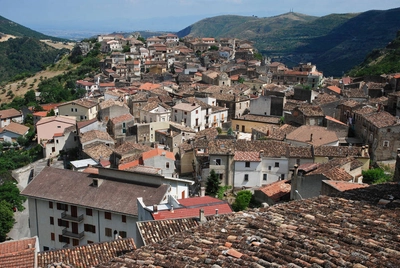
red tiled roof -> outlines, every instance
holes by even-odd
[[[342,192],[344,191],[362,188],[368,187],[370,185],[366,184],[362,183],[363,184],[357,183],[344,181],[328,180],[323,180],[323,182],[338,190]]]
[[[14,108],[10,108],[12,109],[2,110],[0,112],[0,118],[5,119],[3,118],[8,118],[21,116],[21,113],[15,109]]]
[[[48,112],[46,111],[41,111],[33,113],[33,116],[44,117],[46,117]]]
[[[142,156],[143,160],[144,160],[158,156],[165,155],[165,157],[171,159],[171,160],[175,160],[175,157],[173,152],[167,151],[164,150],[159,148],[155,148],[155,149],[149,151],[143,152]]]
[[[333,91],[338,94],[342,93],[341,92],[341,89],[339,87],[335,86],[328,86],[327,88],[332,91]]]
[[[52,264],[61,262],[66,265],[71,265],[74,267],[93,267],[105,262],[107,262],[114,258],[131,251],[135,250],[136,248],[133,238],[128,238],[124,239],[119,239],[100,243],[96,243],[70,248],[49,251],[39,252],[38,255],[38,267],[66,267],[64,266],[49,266]],[[24,266],[27,267],[35,267],[33,266]]]
[[[199,216],[199,210],[202,209],[204,210],[204,215],[207,216],[216,215],[216,209],[218,209],[218,214],[223,214],[232,213],[232,209],[226,201],[222,201],[218,199],[208,196],[202,197],[197,197],[182,199],[177,200],[184,208],[177,208],[172,211],[168,210],[160,211],[156,213],[153,213],[154,220],[170,219],[187,218],[195,217]]]
[[[36,238],[30,238],[26,239],[12,241],[7,241],[0,244],[0,268],[17,268],[34,267],[35,261],[35,254]]]
[[[336,119],[330,116],[325,116],[325,120],[326,119],[330,121],[332,121],[339,124],[347,126],[347,125],[339,120]]]
[[[169,219],[188,218],[195,217],[199,215],[199,210],[202,209],[204,210],[204,215],[207,216],[215,215],[216,213],[216,209],[218,209],[218,213],[221,214],[225,214],[232,213],[232,210],[228,203],[222,203],[224,204],[213,205],[209,205],[205,204],[204,206],[200,206],[195,208],[181,208],[175,209],[172,211],[168,210],[162,211],[157,212],[152,215],[155,221],[156,220]]]
[[[291,184],[287,183],[290,181],[286,180],[282,180],[269,184],[259,189],[270,198],[275,201],[279,200],[279,198],[291,192]]]
[[[234,160],[237,161],[245,161],[260,162],[261,160],[259,154],[259,152],[253,152],[255,151],[248,152],[240,151],[236,151],[234,156]]]

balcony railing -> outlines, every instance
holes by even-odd
[[[63,213],[62,211],[61,217],[62,219],[67,221],[80,223],[83,222],[84,215],[83,214],[77,217],[74,217],[68,214],[64,211]]]
[[[79,239],[79,240],[83,239],[84,235],[84,232],[78,233],[74,233],[70,231],[69,232],[67,228],[65,228],[62,230],[62,234],[63,236],[75,239]]]

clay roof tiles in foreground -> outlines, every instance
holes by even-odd
[[[259,209],[217,216],[211,220],[193,228],[144,247],[104,264],[98,266],[99,268],[116,267],[260,267],[370,267],[400,267],[400,216],[398,212],[400,196],[400,184],[382,186],[385,190],[377,192],[375,186],[342,192],[339,197],[320,196],[315,198],[300,200]],[[395,200],[389,204],[395,208],[391,209],[386,205],[383,209],[376,204],[383,195],[392,194]],[[354,199],[350,197],[360,197],[359,190],[366,200]],[[373,199],[367,194],[374,192]]]
[[[92,267],[108,261],[114,258],[131,251],[137,248],[136,247],[133,238],[128,238],[124,239],[120,239],[106,242],[89,244],[87,245],[70,248],[49,251],[39,252],[38,255],[38,268],[46,268],[50,265],[56,263],[62,263],[66,265],[70,265],[73,267]]]
[[[7,241],[0,244],[0,268],[17,268],[34,267],[35,261],[35,255],[36,237],[31,238],[23,239],[13,241]]]

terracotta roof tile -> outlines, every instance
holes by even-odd
[[[312,144],[315,146],[325,145],[330,143],[337,142],[338,140],[336,133],[334,131],[330,131],[328,130],[324,127],[317,126],[303,125],[298,128],[290,133],[286,136],[287,140],[292,140],[307,143]]]
[[[4,119],[7,118],[18,117],[22,115],[21,112],[20,112],[13,108],[9,109],[3,110],[0,110],[0,118]]]
[[[249,152],[235,151],[234,160],[235,161],[243,162],[244,161],[259,162],[261,161],[260,154],[259,152]]]
[[[101,159],[104,159],[109,160],[111,155],[112,155],[113,151],[111,148],[103,143],[98,143],[100,144],[89,145],[91,146],[85,146],[83,152],[93,159],[97,161]]]
[[[288,180],[282,180],[267,185],[260,188],[261,191],[270,198],[275,201],[279,200],[279,198],[291,192],[291,185]]]
[[[109,119],[111,120],[113,124],[118,124],[124,122],[133,122],[134,120],[134,118],[132,114],[128,113],[123,115],[122,115]]]
[[[135,250],[136,248],[133,238],[127,238],[99,243],[94,243],[82,246],[64,249],[40,252],[38,254],[38,267],[42,268],[46,268],[50,265],[56,263],[63,263],[67,265],[71,265],[74,267],[93,267],[102,263],[110,261],[114,258]]]
[[[367,121],[378,128],[388,127],[400,124],[399,120],[398,120],[392,115],[385,111],[381,111],[381,112],[374,113],[369,115],[365,117],[366,121]]]
[[[106,141],[114,143],[114,141],[108,133],[104,131],[95,130],[91,130],[84,133],[81,133],[80,136],[81,143],[86,143],[95,140],[99,140]]]
[[[324,180],[323,179],[323,183],[325,183],[336,189],[341,192],[349,190],[351,190],[368,187],[370,185],[362,183],[358,183],[343,181]]]
[[[36,243],[36,238],[28,238],[19,240],[11,241],[7,241],[0,244],[0,268],[17,268],[34,267],[35,261],[35,250],[38,251],[41,249],[35,249]]]
[[[24,135],[29,131],[29,127],[13,122],[10,122],[10,124],[4,127],[4,130],[15,133],[20,135]]]
[[[388,186],[381,186],[387,190],[376,193],[377,188],[371,187],[342,192],[341,197],[320,196],[315,198],[300,200],[259,209],[223,215],[214,218],[193,228],[139,249],[99,266],[99,268],[114,267],[213,267],[281,267],[399,267],[400,225],[398,209],[380,208],[376,206],[383,193],[394,195],[396,200],[400,199],[400,185],[396,184]],[[231,254],[237,257],[231,257],[227,254],[230,247],[242,255]],[[371,194],[377,202],[373,204],[362,198],[370,198]],[[395,206],[394,201],[389,204]]]
[[[161,240],[166,239],[171,236],[182,232],[198,226],[198,220],[194,218],[185,218],[181,219],[174,219],[151,221],[147,221],[137,222],[138,231],[143,239],[144,245],[155,243]]]
[[[341,92],[341,89],[339,87],[335,86],[329,86],[326,88],[338,94],[342,93]]]
[[[243,115],[237,118],[235,118],[235,120],[239,120],[250,121],[268,123],[275,124],[279,124],[280,120],[280,117],[268,116],[257,115],[249,114],[245,114],[247,115]]]

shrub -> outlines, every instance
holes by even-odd
[[[247,209],[249,205],[252,198],[252,194],[251,191],[247,190],[243,190],[238,192],[234,203],[232,205],[232,209],[233,207],[234,211],[239,211]]]

